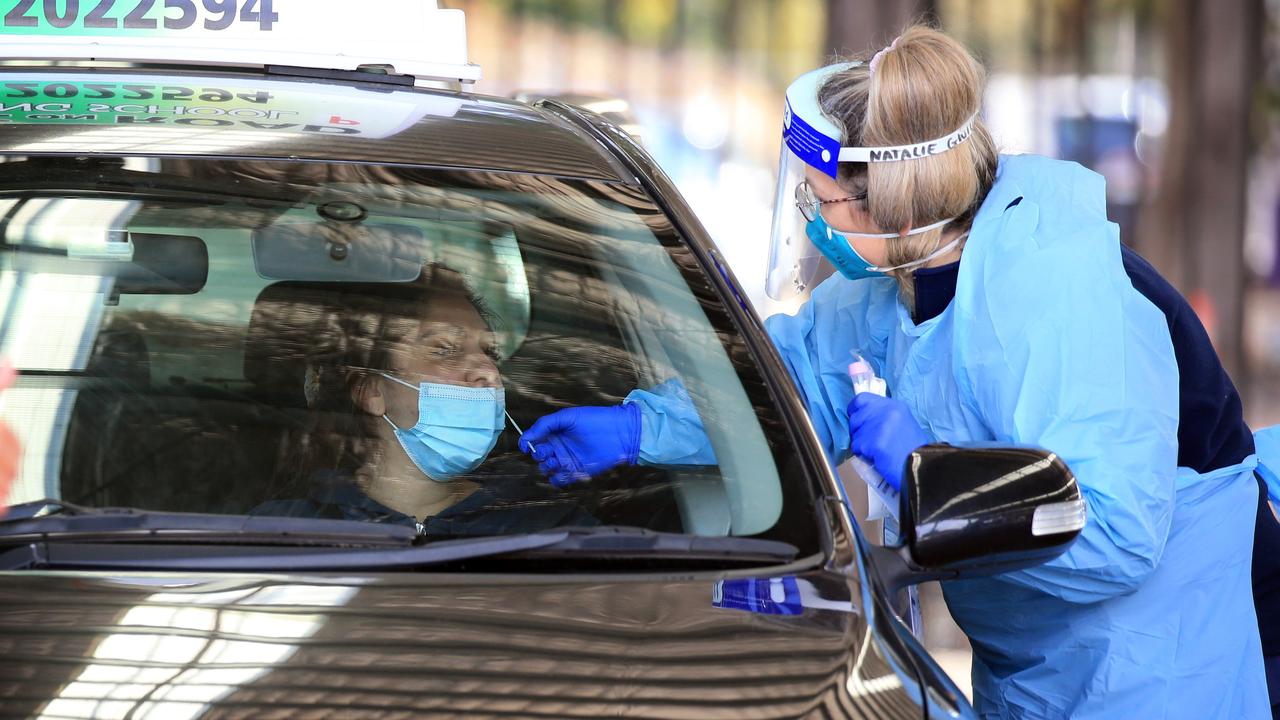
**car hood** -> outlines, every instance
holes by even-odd
[[[72,573],[10,573],[0,585],[0,693],[7,714],[37,717],[248,717],[302,713],[309,717],[402,717],[406,715],[677,718],[920,717],[913,675],[896,673],[851,595],[855,581],[836,573],[816,572],[786,579],[785,602],[735,603],[733,588],[693,579],[562,579],[424,575],[351,578]]]

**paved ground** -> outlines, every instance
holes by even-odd
[[[938,583],[934,582],[921,586],[921,602],[924,620],[924,644],[934,658],[955,683],[964,691],[967,697],[972,697],[970,677],[971,651],[967,639],[951,618],[942,597]]]
[[[968,649],[961,650],[951,649],[931,650],[934,658],[948,675],[952,678],[970,700],[972,700],[970,677],[971,654]]]

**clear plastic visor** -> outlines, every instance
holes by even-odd
[[[808,223],[797,202],[797,188],[806,178],[806,172],[818,172],[792,152],[785,141],[782,146],[775,197],[765,290],[770,298],[781,301],[789,300],[805,294],[834,272],[834,268],[821,252],[809,239],[806,233]]]

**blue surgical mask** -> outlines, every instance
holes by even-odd
[[[435,482],[444,482],[475,469],[494,447],[504,427],[505,395],[502,388],[462,386],[423,382],[417,386],[382,372],[384,378],[419,391],[418,420],[411,429],[398,428],[384,413],[383,417],[393,428],[396,436],[409,458],[420,471]]]
[[[901,236],[891,233],[845,233],[834,229],[825,220],[819,211],[814,220],[806,223],[806,234],[811,241],[844,277],[853,280],[882,277],[889,271],[919,267],[948,252],[960,244],[967,237],[965,233],[921,259],[889,267],[877,267],[863,258],[854,248],[850,236],[893,239]],[[947,219],[924,227],[911,230],[908,235],[918,234],[930,231],[950,223],[954,218]]]
[[[883,277],[882,273],[876,271],[873,264],[865,260],[853,247],[847,236],[831,227],[819,213],[814,219],[806,224],[806,234],[811,241],[844,277],[854,280],[878,277]]]

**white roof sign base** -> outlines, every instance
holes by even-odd
[[[99,60],[245,66],[281,65],[354,71],[363,65],[391,65],[396,72],[424,79],[473,83],[480,78],[480,67],[468,62],[464,11],[439,8],[436,0],[89,0],[49,2],[34,0],[0,0],[0,59]]]

